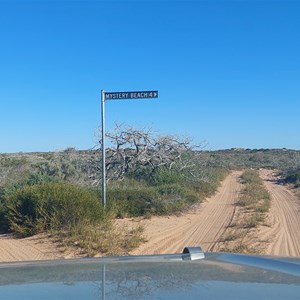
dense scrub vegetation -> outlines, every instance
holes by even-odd
[[[206,197],[214,193],[220,182],[228,172],[222,169],[215,169],[205,170],[206,181],[184,176],[179,172],[163,168],[158,170],[155,174],[147,180],[145,178],[141,180],[131,177],[119,182],[109,182],[107,192],[108,206],[118,217],[160,215],[176,213],[180,212],[190,207],[194,204],[199,203]]]
[[[111,254],[126,253],[142,241],[142,228],[138,227],[125,230],[118,230],[112,225],[115,217],[146,216],[179,213],[197,203],[201,202],[206,197],[215,192],[220,182],[225,176],[227,171],[223,168],[211,167],[204,167],[202,161],[198,159],[197,154],[192,152],[186,153],[171,165],[163,165],[154,169],[136,164],[119,180],[115,179],[107,181],[107,209],[103,210],[101,203],[101,194],[99,162],[99,153],[94,151],[77,151],[72,148],[61,152],[53,153],[24,153],[10,155],[6,154],[0,156],[0,232],[15,232],[20,236],[27,236],[46,231],[59,236],[67,242],[75,243],[91,255],[98,251],[106,252]],[[188,168],[182,167],[189,164]]]
[[[153,148],[149,149],[151,156],[147,156],[148,162],[142,157],[144,163],[140,164],[141,159],[132,151],[124,150],[119,158],[124,158],[124,152],[131,159],[131,163],[122,168],[122,177],[109,179],[107,185],[107,208],[104,212],[101,203],[100,153],[96,151],[78,151],[72,148],[53,153],[32,153],[0,154],[0,232],[14,232],[22,236],[26,236],[45,231],[55,233],[67,242],[76,243],[91,255],[98,251],[114,254],[126,252],[139,244],[142,240],[142,227],[125,230],[117,230],[113,225],[114,218],[137,216],[151,217],[151,215],[176,214],[189,208],[215,192],[219,184],[230,169],[241,169],[247,167],[267,167],[282,170],[286,181],[299,186],[300,151],[282,150],[229,150],[209,152],[178,148],[173,140],[164,139],[163,143],[170,142],[172,147],[160,147],[165,151],[177,155],[163,162],[153,155]],[[268,196],[262,188],[256,174],[247,171],[242,178],[245,183],[245,192],[238,204],[245,209],[255,211],[255,215],[249,222],[250,227],[263,218],[261,214],[268,210]],[[108,157],[113,158],[115,154],[108,149]],[[164,158],[165,152],[161,152],[159,156]],[[110,160],[110,168],[115,163]],[[158,162],[156,167],[153,162]],[[253,201],[258,197],[259,201]]]
[[[284,182],[287,183],[293,184],[296,188],[299,188],[300,186],[300,168],[298,169],[291,169],[287,170],[284,174]]]

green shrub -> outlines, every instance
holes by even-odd
[[[218,187],[219,183],[219,181],[197,181],[190,183],[188,186],[189,188],[199,195],[200,198],[204,198],[210,196],[215,193]]]
[[[176,184],[165,184],[157,187],[157,190],[160,195],[180,195],[184,193],[185,192],[184,188],[180,185]]]
[[[55,230],[68,230],[86,223],[96,223],[103,219],[104,214],[97,194],[80,187],[74,186],[70,184],[58,183],[49,183],[45,184],[33,185],[31,186],[27,185],[5,196],[4,197],[4,212],[8,223],[9,229],[23,236],[31,235],[41,231],[50,229]]]
[[[241,177],[242,183],[247,184],[254,184],[258,185],[262,184],[262,181],[258,174],[259,173],[255,170],[246,170],[242,175]]]
[[[264,186],[263,182],[259,176],[258,172],[252,170],[248,170],[243,173],[241,177],[244,184],[243,194],[240,198],[237,203],[241,206],[245,208],[252,213],[250,218],[243,222],[246,228],[252,228],[257,226],[264,221],[265,217],[265,213],[269,211],[271,203],[271,198],[269,193]]]
[[[287,183],[291,183],[295,185],[295,187],[300,187],[300,170],[292,170],[294,171],[289,171],[286,176],[284,180]]]
[[[253,206],[256,202],[256,200],[249,196],[250,195],[245,194],[240,197],[240,198],[237,202],[237,204],[243,207],[250,208],[254,207]]]
[[[248,228],[252,228],[257,227],[260,223],[264,221],[265,217],[263,214],[259,213],[254,213],[247,221],[246,219],[245,226]]]
[[[152,183],[156,185],[160,185],[173,184],[182,183],[187,181],[183,174],[179,172],[175,169],[160,168],[154,173],[152,178],[151,179]]]
[[[144,166],[138,166],[132,170],[128,171],[128,173],[126,177],[127,178],[139,181],[151,182],[153,174],[153,170]]]
[[[5,208],[4,210],[4,206],[0,201],[0,233],[5,232],[7,232],[9,227],[8,226],[8,221],[6,217]]]
[[[248,184],[245,186],[244,193],[246,194],[250,197],[254,199],[270,199],[270,196],[268,192],[263,185],[253,184]]]
[[[153,187],[147,187],[133,188],[131,187],[123,188],[114,187],[107,190],[107,196],[108,208],[114,211],[118,217],[139,216],[146,214],[155,210],[153,204],[158,195],[156,191]]]
[[[149,186],[142,183],[138,184],[137,182],[127,181],[128,184],[131,183],[130,187],[121,183],[118,185],[114,184],[110,186],[107,191],[107,201],[109,210],[113,211],[117,217],[121,217],[159,215],[178,212],[199,201],[199,196],[191,189],[178,184],[167,184],[156,186]]]

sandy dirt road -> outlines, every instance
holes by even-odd
[[[230,223],[234,215],[236,206],[235,206],[241,187],[238,178],[242,172],[233,172],[224,180],[217,193],[196,208],[191,212],[178,217],[174,216],[166,217],[153,217],[149,220],[142,220],[145,227],[145,236],[149,240],[131,253],[136,255],[145,254],[179,253],[187,246],[201,246],[204,251],[218,251],[219,243],[220,238]]]
[[[270,194],[272,199],[272,203],[267,222],[269,223],[269,227],[265,227],[258,233],[261,239],[265,239],[269,241],[265,254],[271,255],[290,256],[300,256],[300,202],[299,195],[297,195],[288,187],[278,184],[274,173],[269,170],[261,170],[260,175],[264,182],[266,187]]]

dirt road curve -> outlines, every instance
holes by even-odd
[[[226,178],[219,189],[218,193],[214,196],[208,199],[195,210],[192,212],[179,217],[174,216],[168,217],[154,217],[149,220],[144,221],[146,237],[149,241],[131,253],[133,254],[149,254],[172,253],[179,253],[187,246],[201,246],[204,251],[217,251],[220,238],[232,220],[235,210],[235,204],[242,186],[238,182],[238,178],[241,172],[234,172]]]
[[[265,185],[272,197],[272,203],[269,215],[268,222],[271,226],[265,228],[259,232],[261,239],[266,239],[270,242],[266,250],[266,254],[285,256],[300,256],[300,199],[288,188],[276,183],[276,179],[273,175],[272,171],[268,170],[260,170],[260,176],[264,179]]]

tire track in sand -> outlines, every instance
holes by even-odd
[[[181,252],[184,247],[189,246],[201,246],[204,251],[217,251],[219,247],[221,237],[232,220],[235,210],[235,204],[241,190],[241,185],[239,181],[240,172],[232,172],[223,182],[217,193],[195,208],[193,212],[186,213],[178,217],[174,216],[164,217],[153,217],[148,220],[142,220],[141,223],[145,228],[145,236],[148,241],[135,250],[130,253],[136,255],[151,254],[174,253]]]
[[[19,239],[10,234],[4,234],[0,236],[0,262],[22,261],[35,260],[42,260],[60,258],[62,257],[62,253],[58,250],[57,246],[50,242],[46,236],[40,235],[34,237]]]
[[[271,227],[265,227],[259,234],[261,238],[269,241],[268,245],[264,253],[269,255],[292,256],[300,256],[300,200],[288,187],[277,184],[271,170],[260,170],[260,176],[264,181],[265,185],[271,196],[272,202],[269,214],[268,215],[268,222]]]

